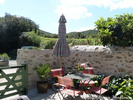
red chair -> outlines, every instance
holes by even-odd
[[[53,69],[51,70],[52,80],[53,86],[52,87],[53,91],[57,92],[60,86],[57,79],[58,76],[64,76],[64,73],[62,68],[58,68],[60,69]],[[56,94],[55,92],[55,95],[52,97],[53,99]]]
[[[106,92],[108,91],[108,89],[102,88],[102,86],[109,83],[109,80],[112,75],[110,75],[106,77],[102,80],[100,87],[97,87],[95,86],[88,90],[90,92],[92,92],[100,95],[97,96],[100,96]]]
[[[87,87],[90,86],[94,86],[95,84],[95,82],[93,81],[88,80],[90,81],[88,81],[87,79],[86,81],[82,81],[81,80],[80,85]],[[83,74],[95,74],[93,72],[93,68],[92,67],[88,67],[83,70]]]
[[[87,67],[89,68],[85,68],[83,71],[84,74],[94,74],[93,67]]]
[[[51,70],[52,76],[52,77],[63,76],[64,74],[63,69],[61,68],[57,69],[53,69]]]
[[[57,76],[64,76],[64,73],[62,68],[58,68],[60,69],[52,69],[51,71],[52,77],[52,79],[54,82],[55,83],[57,82]],[[56,84],[53,85],[58,85],[58,83]]]
[[[81,90],[74,89],[74,83],[72,79],[70,78],[62,77],[58,76],[57,79],[58,77],[58,83],[65,88],[61,89],[60,88],[58,92],[62,94],[62,96],[64,100],[65,98],[63,95],[64,94],[70,95],[75,97],[75,96],[84,94],[83,93],[83,91]]]

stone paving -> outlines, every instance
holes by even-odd
[[[37,93],[37,92],[36,88],[32,89],[31,89],[27,95],[28,96],[30,100],[63,100],[63,99],[61,95],[60,94],[60,99],[58,94],[56,94],[54,98],[52,98],[55,93],[52,89],[49,89],[47,93],[43,94],[41,94]],[[70,96],[66,96],[66,98],[64,100],[98,100],[96,99],[97,95],[93,95],[95,94],[91,95],[92,97],[89,96],[89,95],[84,93],[84,94],[79,97],[75,98],[73,98]],[[109,97],[104,97],[106,96],[102,97],[105,99],[103,100],[114,100]],[[102,100],[101,98],[100,100]]]
[[[36,88],[29,90],[27,95],[24,96],[26,96],[30,99],[28,99],[27,98],[22,100],[26,100],[102,100],[104,99],[99,99],[95,98],[98,96],[96,95],[92,94],[94,95],[91,94],[91,97],[88,95],[84,93],[83,95],[79,96],[78,96],[75,98],[74,98],[70,96],[66,96],[65,99],[61,98],[63,97],[57,93],[54,98],[52,98],[55,93],[52,89],[48,89],[47,93],[41,94],[38,93]],[[14,96],[2,99],[0,100],[18,100],[19,96],[17,95]],[[106,96],[102,97],[105,99],[103,100],[115,100],[110,98],[111,97],[104,97]]]

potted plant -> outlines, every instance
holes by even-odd
[[[8,60],[10,59],[10,58],[7,53],[2,53],[4,54],[0,54],[0,60],[1,58],[0,62],[0,66],[8,66],[9,62]]]
[[[37,82],[37,87],[38,93],[46,93],[47,91],[48,85],[48,81],[47,81],[50,76],[49,71],[50,73],[50,64],[45,64],[43,65],[39,65],[39,66],[35,68],[36,72],[38,75],[40,79],[41,80]]]

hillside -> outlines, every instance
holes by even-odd
[[[97,37],[98,31],[96,30],[86,30],[88,31],[76,32],[71,32],[66,35],[68,39],[69,38],[78,38],[76,39],[83,38],[88,38],[89,36],[96,37]],[[40,29],[39,35],[44,37],[51,38],[58,38],[58,34],[55,34],[41,30]]]
[[[86,30],[88,31],[76,32],[71,32],[67,34],[67,37],[70,38],[88,38],[89,36],[96,37],[98,33],[98,31],[96,30]]]

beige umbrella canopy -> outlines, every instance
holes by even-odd
[[[58,34],[59,37],[55,45],[53,50],[53,54],[60,57],[60,66],[62,69],[62,57],[66,57],[70,55],[70,50],[68,44],[68,42],[66,40],[66,28],[65,23],[67,22],[64,15],[62,14],[60,17],[59,21],[59,25]]]

